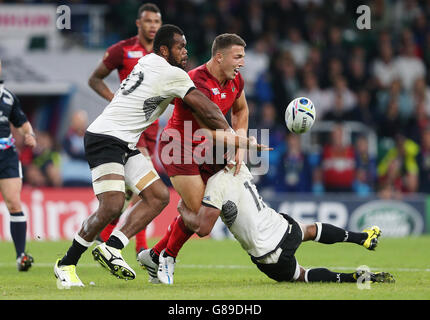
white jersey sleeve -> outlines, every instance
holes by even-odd
[[[192,88],[196,88],[193,82],[187,73],[183,70],[177,67],[172,67],[169,76],[166,80],[161,89],[161,96],[172,96],[183,99],[188,92]]]

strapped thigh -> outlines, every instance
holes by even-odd
[[[112,179],[106,180],[96,180],[108,174],[115,174],[120,175],[124,177],[124,166],[118,163],[111,162],[109,163],[105,163],[100,165],[96,167],[91,170],[93,184],[93,188],[95,195],[110,191],[116,191],[125,193],[125,180],[116,180]]]

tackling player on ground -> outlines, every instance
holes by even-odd
[[[225,116],[231,108],[231,118],[232,128],[240,135],[246,137],[248,129],[248,116],[249,112],[244,90],[244,81],[239,71],[244,64],[245,49],[246,43],[242,38],[235,34],[221,34],[214,39],[212,47],[212,57],[208,62],[192,70],[188,73],[198,89],[219,107]],[[173,186],[187,205],[195,212],[197,212],[202,200],[205,188],[205,184],[200,175],[200,166],[193,157],[195,149],[206,142],[195,135],[202,121],[184,101],[176,98],[174,111],[166,127],[161,134],[159,146],[159,157],[164,166]],[[150,250],[145,250],[141,252],[140,260],[150,255],[154,261],[162,267],[166,266],[171,272],[166,273],[166,270],[159,270],[158,277],[154,271],[148,269],[152,280],[157,284],[158,280],[166,284],[172,284],[175,259],[183,245],[194,233],[184,225],[181,217],[177,217],[170,225],[164,237]],[[183,157],[172,163],[166,161],[166,156],[164,150],[165,146],[176,142],[178,153]],[[239,164],[236,171],[240,169],[244,153],[239,150],[235,155],[235,163]],[[180,131],[180,138],[175,134]],[[192,161],[187,161],[187,157]]]
[[[75,286],[84,286],[76,273],[76,266],[81,256],[92,244],[97,235],[111,221],[119,217],[125,201],[125,183],[142,198],[132,209],[126,218],[125,224],[118,230],[113,231],[107,242],[96,246],[92,252],[95,260],[120,279],[135,279],[135,271],[122,259],[121,250],[128,244],[129,239],[145,228],[165,207],[169,201],[169,191],[160,178],[151,163],[135,148],[142,132],[152,124],[165,110],[174,98],[183,99],[204,122],[205,126],[213,130],[220,129],[226,130],[219,136],[224,140],[231,136],[236,145],[264,150],[269,148],[250,143],[248,139],[233,134],[225,118],[217,106],[198,90],[184,69],[187,62],[186,40],[183,31],[174,25],[163,25],[154,38],[154,52],[141,58],[127,78],[122,82],[113,99],[98,118],[89,126],[85,135],[85,153],[91,169],[94,191],[99,201],[99,208],[83,222],[82,226],[65,255],[55,263],[54,272],[61,285],[68,287]]]
[[[159,8],[154,4],[150,3],[146,3],[139,8],[136,23],[138,34],[131,38],[118,42],[107,49],[102,61],[94,71],[90,77],[88,82],[91,88],[104,98],[109,101],[113,100],[114,94],[109,88],[103,80],[116,68],[121,82],[127,77],[137,63],[140,58],[152,52],[154,39],[156,33],[162,24],[161,14]],[[150,161],[154,154],[159,125],[159,121],[158,119],[141,134],[141,136],[136,146]],[[144,229],[136,235],[136,253],[147,248],[146,233]],[[119,219],[114,219],[100,234],[101,241],[106,241],[116,226]],[[131,201],[132,206],[140,199],[137,195],[133,194],[129,188],[127,188],[126,196],[128,201],[126,201],[123,210],[127,209]]]
[[[249,255],[253,263],[270,278],[279,281],[330,282],[358,282],[362,281],[381,282],[394,282],[393,276],[385,272],[374,273],[362,270],[351,273],[342,273],[334,272],[325,268],[314,268],[306,269],[299,265],[295,253],[302,241],[307,241],[311,240],[326,244],[332,244],[342,242],[354,243],[363,246],[369,250],[375,250],[381,233],[379,228],[375,226],[361,232],[348,231],[330,224],[319,222],[305,225],[296,221],[286,214],[276,212],[265,203],[252,182],[253,177],[244,164],[240,169],[239,174],[234,175],[235,168],[231,169],[227,168],[221,170],[209,178],[202,203],[197,214],[192,212],[181,199],[177,206],[186,226],[202,237],[209,234],[219,216]]]

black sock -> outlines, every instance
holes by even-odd
[[[347,231],[341,228],[335,226],[331,224],[323,223],[317,223],[317,235],[320,234],[319,238],[314,240],[325,244],[331,244],[341,242],[349,242],[358,244],[362,244],[368,238],[368,234],[364,232],[355,232]]]
[[[89,247],[84,246],[78,242],[74,239],[72,243],[72,245],[68,250],[66,254],[58,264],[59,265],[77,265],[78,262],[81,256],[88,248]]]
[[[107,239],[106,245],[120,250],[124,248],[124,245],[120,239],[114,235],[111,235],[108,240]]]
[[[345,282],[354,282],[358,281],[354,278],[354,273],[339,273],[333,272],[325,268],[315,268],[307,271],[307,282],[336,282],[340,283]]]
[[[22,212],[17,212],[15,213],[10,213],[10,230],[11,236],[15,246],[17,259],[23,253],[25,252],[26,241],[26,237],[27,225],[26,218]]]
[[[152,248],[150,251],[150,255],[152,259],[152,261],[158,265],[159,263],[159,254],[158,256]]]

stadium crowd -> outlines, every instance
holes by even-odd
[[[358,195],[366,195],[376,192],[385,197],[393,197],[416,192],[430,193],[430,92],[428,67],[430,63],[430,1],[401,0],[386,0],[364,1],[371,9],[371,29],[359,30],[356,24],[358,16],[356,9],[363,1],[329,0],[278,0],[268,1],[249,0],[184,1],[161,0],[154,1],[161,9],[164,23],[174,23],[184,30],[188,43],[190,70],[209,58],[211,43],[216,35],[224,32],[237,33],[247,42],[245,64],[241,72],[245,80],[245,88],[250,110],[249,128],[270,129],[270,145],[276,149],[270,153],[270,168],[267,175],[259,177],[258,187],[281,192],[311,192],[317,194],[328,192],[352,192]],[[67,185],[62,178],[62,156],[85,163],[83,156],[82,129],[86,120],[81,114],[81,119],[72,122],[64,141],[56,142],[42,132],[38,134],[39,147],[32,154],[22,149],[21,158],[25,169],[24,182],[36,186],[52,186]],[[299,96],[307,96],[314,102],[317,112],[317,122],[331,121],[335,123],[328,134],[318,140],[319,148],[309,148],[301,142],[301,136],[289,134],[284,122],[285,108],[292,99]],[[106,47],[119,40],[135,35],[136,27],[134,23],[141,1],[111,1],[102,1],[110,8],[106,16]],[[345,139],[345,130],[351,121],[365,124],[368,129],[350,139]],[[367,132],[373,130],[377,136],[377,154],[369,153]],[[71,181],[69,185],[91,184],[83,178],[78,181]],[[70,3],[95,4],[99,1],[70,1]],[[78,168],[72,172],[77,176]]]

